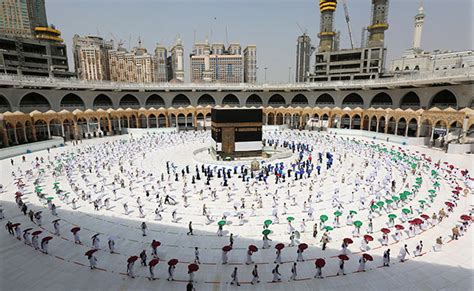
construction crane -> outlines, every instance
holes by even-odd
[[[351,48],[352,50],[354,47],[354,46],[352,38],[352,31],[349,14],[347,5],[347,1],[346,0],[342,0],[343,2],[343,6],[345,15],[345,19],[347,24],[349,35],[350,42]]]

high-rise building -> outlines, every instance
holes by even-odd
[[[257,50],[256,45],[248,45],[244,50],[244,82],[247,83],[256,83],[257,81]]]
[[[316,56],[314,73],[309,76],[310,81],[352,80],[374,79],[379,77],[383,71],[386,53],[386,49],[384,46],[384,35],[385,31],[388,27],[387,19],[388,13],[388,0],[372,0],[371,25],[366,28],[369,34],[367,47],[363,41],[360,48],[340,49],[336,37],[337,33],[334,31],[333,22],[333,18],[336,7],[336,0],[320,0],[319,6],[321,17],[321,24],[319,36],[320,42],[318,52],[314,55]]]
[[[299,36],[297,40],[296,65],[296,82],[305,82],[308,80],[310,69],[310,58],[312,53],[311,40],[309,36],[304,32],[303,35]]]
[[[168,62],[167,66],[168,70],[168,80],[171,81],[184,82],[184,48],[182,42],[180,38],[178,38],[175,45],[171,48],[170,53],[171,54],[168,58]]]
[[[325,52],[333,50],[333,44],[336,33],[333,28],[334,24],[334,13],[336,9],[337,4],[337,0],[320,0],[319,7],[321,15],[320,22],[320,32],[318,36],[320,39],[319,52]]]
[[[119,46],[116,50],[109,51],[109,61],[111,80],[119,82],[146,83],[156,82],[156,63],[154,55],[149,54],[146,49],[142,47],[140,40],[139,42],[138,47],[134,47],[131,52],[128,52],[123,48]]]
[[[27,0],[27,5],[30,24],[30,25],[32,29],[36,27],[48,27],[48,25],[45,4],[45,0]]]
[[[226,49],[224,44],[219,43],[209,44],[207,40],[204,43],[194,43],[193,53],[190,56],[190,68],[191,82],[209,82],[232,83],[241,83],[243,82],[256,83],[256,45],[250,45],[243,50],[243,55],[241,45],[237,43],[231,43]],[[245,69],[248,69],[248,74],[245,78]]]
[[[28,37],[32,37],[32,28],[30,24],[30,20],[28,10],[28,5],[26,0],[2,0],[0,3],[0,33],[10,36]]]
[[[80,79],[87,80],[110,80],[109,56],[108,51],[113,49],[113,40],[106,41],[102,37],[94,36],[86,36],[82,37],[78,35],[74,35],[73,40],[73,49],[75,68],[77,74]]]
[[[156,61],[155,67],[156,71],[155,74],[156,82],[166,82],[168,81],[167,62],[168,57],[167,56],[167,48],[159,44],[158,43],[155,49],[155,63]]]
[[[388,18],[389,0],[372,0],[371,21],[371,25],[368,26],[367,29],[369,33],[368,46],[371,47],[384,47],[384,36],[385,30],[387,30],[389,26],[387,20]]]

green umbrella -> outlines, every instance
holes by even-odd
[[[218,222],[219,227],[220,226],[224,226],[226,223],[226,221],[224,220],[222,220]]]
[[[413,189],[418,189],[422,186],[421,185],[417,185],[419,184],[412,186],[415,188]]]
[[[287,216],[287,221],[291,222],[292,221],[294,220],[294,217],[290,216],[288,218]]]
[[[353,214],[357,214],[357,211],[353,210],[349,210],[351,211],[348,213]]]
[[[435,187],[439,187],[440,186],[439,182],[436,182],[432,185]]]
[[[421,200],[417,201],[421,204],[423,204],[427,202],[424,200]]]
[[[401,210],[403,211],[402,212],[406,214],[412,213],[411,212],[409,209],[405,208]]]
[[[431,189],[427,191],[430,193],[433,194],[437,191],[436,190],[432,189]]]
[[[55,198],[53,197],[48,197],[45,199],[49,200],[53,200]]]
[[[406,200],[407,198],[407,196],[403,194],[401,194],[400,197],[401,200]]]
[[[393,203],[393,200],[389,199],[386,199],[385,202],[389,205]]]
[[[429,197],[431,198],[435,198],[437,196],[434,194],[430,194]]]
[[[343,214],[339,211],[335,211],[337,212],[334,212],[334,215],[337,217],[341,216]]]
[[[423,177],[417,177],[416,180],[419,181],[420,180],[421,182],[422,178]]]
[[[397,201],[401,199],[397,196],[392,196],[392,199],[395,201]]]
[[[326,231],[330,231],[333,230],[333,227],[329,226],[327,226],[325,227]]]
[[[395,219],[397,216],[394,214],[390,214],[387,216],[391,219]]]
[[[362,226],[362,222],[360,221],[356,221],[353,223],[357,228],[358,226],[358,228]]]
[[[384,202],[383,201],[379,201],[376,203],[379,208],[380,206],[380,208],[384,206]]]
[[[269,235],[271,232],[271,230],[267,229],[266,229],[262,231],[262,234],[265,235]]]
[[[407,196],[405,195],[410,195],[411,193],[411,192],[406,190],[406,191],[403,192],[404,195]]]
[[[321,215],[320,218],[321,221],[324,222],[328,220],[328,216],[326,215]]]
[[[272,224],[272,220],[268,220],[270,219],[264,221],[264,225],[268,227],[268,226]]]
[[[52,184],[57,185],[59,184],[59,182],[55,182]]]
[[[369,207],[373,210],[374,210],[378,208],[379,207],[375,204],[374,204]]]

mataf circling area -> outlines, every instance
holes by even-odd
[[[252,171],[248,164],[200,163],[192,153],[209,145],[210,133],[205,131],[118,136],[85,141],[81,143],[39,152],[0,161],[2,171],[0,200],[4,224],[11,223],[0,232],[1,290],[77,290],[185,290],[190,280],[197,290],[329,290],[340,289],[365,290],[470,290],[473,276],[472,251],[473,187],[473,157],[468,155],[452,155],[426,148],[379,142],[367,139],[302,131],[285,130],[264,133],[265,146],[294,154],[286,158],[259,162],[259,170]]]

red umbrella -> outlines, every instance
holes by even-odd
[[[404,226],[402,225],[395,225],[395,228],[398,230],[403,230],[404,228]]]
[[[233,248],[229,245],[224,246],[222,249],[224,252],[227,252],[231,250]]]
[[[449,165],[449,168],[452,170],[454,167],[454,165]]]
[[[275,248],[278,250],[282,250],[284,248],[284,244],[283,243],[279,243],[275,245]]]
[[[461,191],[462,189],[462,187],[458,186],[454,188],[456,189],[455,190]]]
[[[13,226],[11,227],[16,227],[21,225],[21,223],[16,223],[11,225]]]
[[[390,233],[390,230],[387,228],[382,228],[381,231],[382,233],[386,234]]]
[[[338,256],[339,259],[347,261],[345,260],[349,260],[349,257],[347,255],[341,254]]]
[[[354,241],[350,238],[345,238],[343,239],[344,243],[348,244],[352,244],[353,242]]]
[[[138,256],[132,256],[128,258],[127,261],[128,263],[135,262],[138,258]]]
[[[470,221],[471,219],[472,218],[468,215],[462,215],[460,216],[461,220],[466,221]]]
[[[34,228],[28,228],[22,231],[24,232],[24,233],[29,231],[33,229]]]
[[[19,197],[23,195],[21,192],[16,192],[15,195],[17,197]]]
[[[419,225],[423,223],[423,222],[420,218],[416,218],[412,220],[411,219],[410,224],[416,225]]]
[[[258,250],[258,248],[254,245],[249,245],[248,249],[252,252],[257,252]]]
[[[371,255],[363,253],[365,254],[361,255],[364,256],[362,257],[368,261],[373,261],[373,257]]]
[[[73,233],[77,233],[76,232],[80,231],[80,227],[75,227],[71,229],[72,234]]]
[[[191,264],[189,264],[188,267],[188,271],[191,272],[197,272],[195,271],[199,270],[199,266],[197,264],[193,263]]]
[[[421,215],[420,216],[420,217],[426,220],[428,220],[430,218],[427,214],[423,214]]]
[[[38,230],[39,231],[35,231],[31,234],[34,236],[36,236],[42,233],[42,231]]]
[[[373,241],[373,237],[369,235],[364,235],[364,239],[367,241]]]
[[[326,262],[325,261],[323,258],[319,258],[315,261],[315,265],[320,268],[324,267]]]
[[[44,237],[42,240],[42,242],[48,241],[54,238],[50,236],[46,236],[48,237]]]
[[[178,261],[177,259],[172,259],[168,261],[168,265],[171,265],[169,266],[174,265],[175,265],[179,262]]]
[[[149,265],[153,267],[154,266],[155,266],[159,263],[159,259],[157,258],[152,259],[149,263]]]
[[[153,241],[151,245],[152,245],[153,248],[156,248],[160,246],[161,244],[161,242],[157,241]]]
[[[90,249],[92,250],[88,250],[85,254],[85,256],[89,256],[93,254],[93,253],[97,251],[96,249]]]
[[[449,202],[445,202],[445,206],[446,204],[447,206],[452,208],[453,206],[454,208],[454,204],[453,203],[448,201]]]
[[[308,248],[308,245],[306,243],[303,243],[299,244],[298,248],[301,250],[304,250]]]

